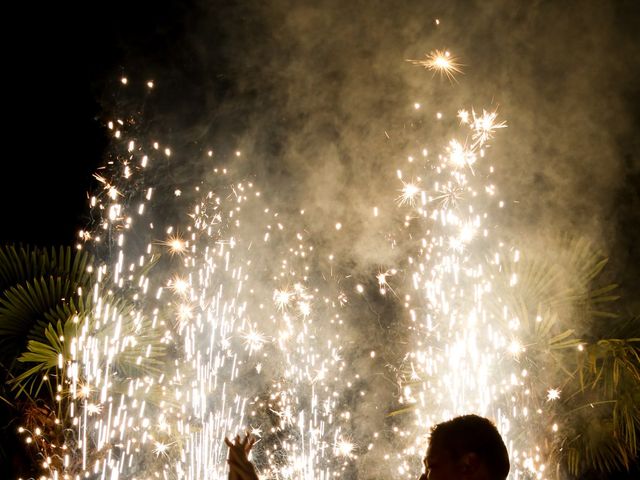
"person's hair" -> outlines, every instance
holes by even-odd
[[[450,452],[454,461],[458,460],[467,453],[475,453],[487,467],[492,479],[503,480],[507,477],[510,467],[508,452],[500,434],[494,424],[488,419],[475,415],[464,415],[436,425],[432,428],[430,436],[430,447],[437,446],[436,448]]]

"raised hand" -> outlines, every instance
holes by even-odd
[[[228,480],[259,480],[255,467],[248,459],[248,454],[255,443],[256,439],[247,433],[243,440],[238,434],[232,443],[226,436],[224,441],[229,448],[229,455],[227,461],[230,467]]]

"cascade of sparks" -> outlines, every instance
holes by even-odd
[[[527,370],[518,369],[517,358],[527,351],[519,336],[520,322],[497,297],[493,278],[506,258],[517,263],[519,252],[498,241],[489,211],[497,205],[495,186],[489,181],[493,168],[486,162],[487,142],[507,124],[498,121],[496,112],[458,111],[465,136],[445,142],[440,155],[411,157],[409,177],[399,168],[400,192],[388,191],[389,207],[405,218],[405,229],[393,240],[411,255],[402,264],[371,275],[381,296],[389,291],[404,304],[406,316],[395,323],[406,332],[410,347],[397,366],[400,408],[408,408],[407,421],[384,432],[398,450],[378,452],[375,445],[378,432],[370,438],[355,438],[352,414],[353,405],[367,395],[368,372],[358,371],[345,358],[352,353],[343,340],[350,295],[365,295],[362,284],[348,288],[337,257],[317,247],[305,231],[305,212],[283,215],[272,209],[252,181],[237,182],[225,168],[216,169],[216,185],[193,187],[199,198],[179,225],[162,225],[162,206],[154,207],[156,189],[140,180],[156,159],[173,154],[169,148],[127,137],[127,121],[119,120],[109,125],[122,150],[109,175],[96,176],[103,190],[90,201],[101,222],[93,231],[81,232],[82,248],[92,248],[104,262],[96,267],[94,290],[81,293],[91,305],[90,314],[73,318],[60,341],[66,345],[58,363],[57,400],[66,417],[62,444],[47,443],[39,431],[24,431],[28,441],[42,446],[44,479],[226,479],[226,449],[221,439],[247,430],[259,439],[254,452],[262,478],[316,480],[357,477],[359,464],[370,452],[391,464],[395,474],[407,479],[418,476],[430,426],[456,415],[473,412],[493,418],[506,439],[512,460],[512,478],[545,478],[546,467],[539,446],[511,434],[543,411],[527,398]],[[432,63],[449,75],[457,66],[447,54],[449,65]],[[549,388],[545,402],[560,397],[560,389]]]
[[[504,258],[517,263],[519,252],[492,238],[496,233],[488,213],[491,208],[503,208],[504,202],[495,200],[496,189],[489,179],[494,167],[486,164],[486,147],[496,130],[506,127],[506,122],[496,122],[497,113],[484,111],[480,117],[473,111],[460,110],[458,114],[461,124],[470,128],[471,142],[451,139],[437,158],[430,159],[425,148],[422,163],[414,161],[418,156],[409,157],[410,169],[419,168],[424,187],[405,182],[403,170],[398,170],[398,177],[402,184],[402,194],[397,200],[398,207],[412,210],[404,227],[413,232],[419,232],[423,237],[405,243],[413,253],[405,260],[410,285],[404,297],[413,349],[407,352],[399,370],[402,392],[399,403],[413,412],[413,424],[404,428],[398,441],[406,446],[395,454],[398,464],[396,474],[416,479],[418,461],[424,453],[428,433],[435,424],[458,415],[474,413],[492,418],[506,439],[512,462],[511,478],[544,478],[545,465],[540,454],[540,448],[511,437],[512,427],[526,425],[530,415],[541,414],[542,410],[532,411],[527,398],[527,371],[518,367],[517,358],[526,350],[519,339],[520,322],[501,301],[493,283],[493,273],[501,269]],[[557,391],[551,390],[547,398],[556,399]],[[518,280],[515,274],[509,281],[515,285]],[[403,437],[414,441],[402,442]]]
[[[247,431],[259,439],[254,449],[261,458],[260,469],[267,478],[325,479],[343,476],[357,454],[345,432],[350,430],[351,416],[343,395],[364,396],[360,374],[346,371],[341,333],[346,296],[332,277],[333,255],[320,260],[304,229],[304,212],[284,220],[266,204],[252,182],[229,183],[226,169],[215,169],[221,183],[218,192],[206,191],[185,218],[191,218],[190,224],[164,227],[160,242],[152,221],[155,188],[125,185],[148,168],[153,156],[171,155],[154,142],[149,155],[133,140],[124,140],[125,148],[113,179],[98,178],[104,191],[90,200],[93,208],[103,219],[96,230],[79,234],[101,256],[116,263],[100,265],[91,297],[94,308],[85,318],[74,318],[68,335],[71,339],[68,355],[60,358],[59,402],[68,410],[69,422],[62,455],[47,456],[43,464],[48,478],[145,479],[149,478],[220,479],[227,477],[225,436]],[[121,139],[128,123],[121,121],[109,123],[116,139]],[[140,239],[152,240],[138,252]],[[167,252],[166,266],[158,259]]]

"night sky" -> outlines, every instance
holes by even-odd
[[[87,192],[96,186],[92,175],[102,163],[109,148],[109,139],[105,126],[108,113],[105,109],[105,98],[113,95],[123,72],[138,69],[144,71],[146,67],[138,60],[157,54],[156,62],[184,33],[183,10],[166,1],[160,8],[154,7],[154,2],[117,2],[93,2],[91,7],[78,7],[64,4],[12,5],[5,17],[21,28],[4,32],[5,93],[12,100],[5,102],[5,117],[10,123],[3,133],[5,145],[11,145],[14,152],[5,161],[5,173],[2,177],[2,204],[6,205],[1,238],[6,242],[19,242],[38,245],[72,244],[76,239],[76,232],[87,223]]]

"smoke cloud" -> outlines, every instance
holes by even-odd
[[[205,178],[209,167],[236,149],[242,150],[245,173],[255,175],[278,202],[312,211],[317,234],[330,235],[336,222],[352,226],[354,236],[345,241],[359,262],[385,263],[390,254],[372,251],[377,225],[370,225],[371,207],[388,201],[389,184],[399,186],[390,162],[425,145],[437,154],[455,129],[457,108],[497,108],[510,127],[494,144],[491,155],[501,196],[511,205],[502,222],[520,235],[550,235],[567,230],[590,237],[603,247],[616,245],[618,194],[629,174],[637,170],[637,160],[627,157],[635,112],[629,100],[635,91],[637,44],[627,38],[632,7],[623,3],[543,2],[515,5],[510,2],[299,2],[244,2],[240,5],[203,1],[172,14],[181,18],[179,32],[169,32],[176,40],[139,60],[140,51],[131,48],[122,64],[157,79],[158,91],[150,106],[151,128],[178,149],[215,147],[218,154],[212,163],[175,162],[172,180],[189,182],[196,172]],[[460,59],[464,72],[452,83],[405,61],[418,58],[435,49],[447,48]],[[444,115],[439,123],[433,119],[437,111]],[[420,111],[413,111],[414,101],[421,104]],[[166,33],[158,26],[157,38]],[[234,168],[242,170],[236,158]]]
[[[458,131],[457,109],[496,109],[509,126],[492,143],[490,157],[495,169],[494,183],[508,207],[494,217],[505,237],[534,239],[541,249],[553,249],[557,238],[565,232],[586,237],[611,254],[622,278],[632,278],[622,266],[639,253],[628,248],[632,229],[622,229],[620,218],[634,210],[619,203],[639,200],[627,181],[638,174],[638,161],[629,141],[637,124],[637,109],[628,101],[636,94],[638,44],[627,41],[627,5],[620,2],[419,2],[337,1],[299,2],[280,0],[223,5],[202,1],[183,13],[183,32],[163,52],[145,59],[143,72],[157,79],[158,87],[145,118],[151,120],[148,129],[173,146],[176,152],[164,181],[172,186],[212,180],[214,167],[226,166],[254,179],[273,209],[287,213],[304,211],[306,233],[323,252],[330,252],[345,262],[344,273],[375,288],[375,273],[396,264],[407,253],[393,247],[388,234],[401,222],[391,205],[402,187],[393,165],[425,147],[436,156]],[[354,418],[363,437],[384,424],[386,412],[375,405],[389,405],[396,391],[388,383],[384,358],[370,359],[368,349],[391,348],[379,327],[400,314],[399,302],[390,297],[384,302],[369,304],[363,299],[354,300],[358,313],[349,318],[348,338],[356,369],[380,372],[368,387],[372,398],[354,410]],[[451,82],[406,60],[419,59],[434,49],[448,49],[462,64],[463,73]],[[123,63],[134,64],[135,50]],[[211,158],[201,154],[211,148],[216,152]],[[378,218],[371,213],[375,206],[382,207]]]

